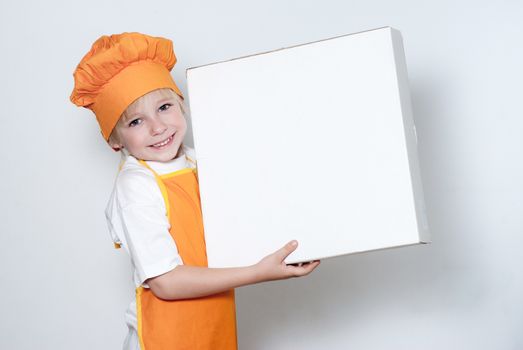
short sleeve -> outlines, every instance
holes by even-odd
[[[117,237],[130,256],[135,269],[135,282],[136,286],[143,284],[145,280],[168,272],[177,266],[183,264],[175,243],[169,232],[170,227],[166,214],[165,204],[159,188],[153,174],[146,168],[132,168],[130,169],[122,169],[117,178],[111,199],[106,212],[109,227],[112,235]]]

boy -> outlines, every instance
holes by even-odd
[[[115,151],[121,151],[124,157],[106,212],[111,234],[116,245],[124,247],[129,254],[134,267],[134,280],[136,287],[136,299],[130,306],[126,315],[129,332],[124,349],[236,349],[236,327],[233,289],[243,285],[307,275],[318,266],[319,261],[297,266],[288,266],[283,261],[298,245],[294,240],[253,266],[217,269],[207,268],[207,264],[194,151],[182,143],[188,126],[184,116],[183,96],[169,73],[176,62],[171,40],[134,33],[124,33],[99,38],[81,61],[74,72],[75,86],[71,98],[72,103],[93,110],[100,125],[103,137]]]

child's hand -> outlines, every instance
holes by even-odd
[[[298,242],[292,241],[277,251],[265,257],[257,264],[243,267],[229,268],[212,268],[184,265],[179,265],[170,271],[161,275],[145,280],[153,293],[159,298],[167,300],[190,299],[220,293],[235,288],[260,282],[298,277],[308,275],[320,264],[320,260],[292,265],[285,264],[284,259],[297,248]]]
[[[310,273],[321,263],[317,259],[316,261],[290,265],[285,264],[284,259],[296,249],[298,245],[298,241],[291,241],[282,248],[271,254],[265,257],[258,263],[254,266],[261,281],[266,281],[284,279],[308,275]]]

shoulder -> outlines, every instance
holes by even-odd
[[[183,148],[186,156],[191,163],[195,163],[193,164],[196,165],[196,154],[195,149],[184,144]]]
[[[131,156],[128,156],[122,165],[115,182],[114,191],[122,207],[123,206],[134,204],[146,204],[152,201],[157,201],[160,193],[154,174],[148,169],[146,167],[139,163],[137,159]]]
[[[196,157],[196,153],[194,148],[191,147],[184,144],[183,146],[184,152],[185,152],[187,156],[194,157]]]

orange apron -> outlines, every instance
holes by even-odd
[[[234,289],[219,294],[200,298],[168,301],[157,298],[148,288],[138,287],[136,291],[136,297],[138,329],[141,350],[176,350],[180,349],[203,350],[237,350]],[[207,259],[198,183],[196,169],[187,168],[169,174],[159,175],[144,162],[139,162],[153,172],[164,198],[170,225],[170,234],[176,243],[180,255],[185,265],[207,267]]]

